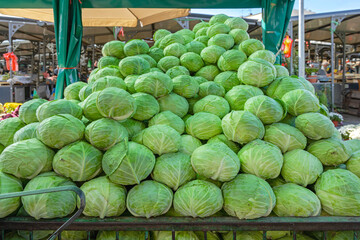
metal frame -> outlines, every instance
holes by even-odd
[[[59,222],[59,226],[55,228],[57,230],[47,239],[50,240],[55,239],[63,230],[72,224],[75,220],[77,218],[81,215],[85,207],[86,202],[85,195],[81,189],[77,187],[73,186],[65,186],[63,187],[57,187],[48,189],[44,189],[29,191],[16,192],[3,194],[0,195],[0,200],[3,199],[26,196],[42,194],[66,191],[72,191],[76,193],[80,199],[80,206],[76,212],[69,218]],[[14,228],[9,227],[8,224],[9,222],[7,218],[3,218],[0,224],[0,230],[9,230]],[[39,229],[36,227],[41,227],[41,223],[36,221],[31,217],[32,226],[33,225],[32,229],[26,229],[31,230]],[[22,230],[22,226],[18,226],[15,230]],[[2,231],[2,239],[4,239],[4,231]]]
[[[74,221],[71,225],[67,227],[67,230],[81,231],[88,231],[88,236],[90,236],[89,231],[117,231],[115,239],[119,239],[118,231],[146,231],[145,239],[148,239],[149,231],[172,231],[172,240],[175,240],[175,231],[199,231],[204,232],[204,239],[207,240],[207,231],[228,231],[233,232],[233,239],[236,240],[236,231],[263,231],[263,240],[266,240],[266,231],[293,231],[293,239],[296,239],[296,233],[303,231],[323,231],[323,239],[327,239],[327,231],[354,231],[354,240],[359,239],[357,231],[360,231],[360,217],[311,217],[307,218],[293,217],[269,217],[252,220],[242,220],[232,217],[211,217],[202,219],[198,218],[182,217],[160,217],[147,219],[143,218],[129,217],[106,218],[102,219],[86,217],[81,217]],[[30,231],[37,230],[47,230],[56,229],[63,226],[65,222],[71,219],[63,219],[41,220],[35,221],[31,218],[27,217],[9,217],[4,219],[0,219],[0,230],[26,230]]]

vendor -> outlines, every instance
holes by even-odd
[[[318,75],[322,75],[326,76],[331,73],[331,68],[329,67],[329,63],[327,61],[323,61],[323,62],[320,69],[319,68]]]

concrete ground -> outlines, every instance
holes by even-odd
[[[342,114],[343,118],[344,118],[343,125],[354,124],[360,124],[360,117],[354,115],[346,114]]]

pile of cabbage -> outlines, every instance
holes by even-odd
[[[290,76],[285,67],[275,64],[276,56],[265,48],[261,41],[249,38],[247,22],[240,18],[233,18],[220,14],[211,18],[210,22],[200,22],[191,30],[185,29],[172,33],[163,29],[154,33],[155,44],[152,48],[143,40],[134,39],[128,42],[112,41],[105,44],[102,50],[103,56],[98,62],[98,68],[92,72],[87,83],[79,82],[69,85],[65,90],[65,99],[52,101],[37,99],[26,102],[20,109],[19,116],[0,121],[0,193],[34,190],[63,186],[80,186],[86,197],[85,216],[100,218],[130,216],[150,218],[160,216],[180,216],[198,218],[217,216],[231,216],[241,219],[255,219],[268,216],[286,216],[307,217],[323,215],[340,216],[360,216],[360,140],[342,141],[328,116],[328,109],[320,104],[312,85],[302,77]],[[73,192],[59,192],[11,199],[0,200],[0,218],[16,215],[44,219],[61,218],[73,213],[80,204]],[[176,239],[203,239],[203,234],[195,232],[177,232]],[[120,232],[120,239],[144,239],[144,232]],[[261,232],[238,232],[238,239],[262,239]],[[62,239],[86,239],[86,232],[64,232]],[[292,239],[288,232],[268,232],[268,239]],[[232,233],[209,233],[208,239],[232,239]],[[331,233],[332,239],[352,239],[351,232]],[[151,239],[171,239],[171,232],[154,232]],[[96,239],[115,239],[115,232],[99,232]],[[48,235],[48,231],[39,231],[34,239],[41,239]],[[311,237],[298,234],[298,239],[318,239],[316,234]],[[27,235],[20,231],[11,235]]]

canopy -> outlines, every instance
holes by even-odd
[[[98,26],[111,26],[134,27],[138,26],[138,20],[142,26],[145,26],[154,23],[170,19],[186,16],[189,14],[189,9],[184,9],[148,8],[99,8],[95,9],[89,8],[82,9],[82,20],[83,26],[87,26],[91,27]],[[17,9],[7,9],[1,8],[0,13],[15,16],[50,22],[54,22],[53,9],[51,8],[41,8],[35,9],[31,8]]]
[[[217,0],[213,1],[205,0],[180,0],[136,0],[100,0],[83,0],[82,8],[125,8],[123,7],[132,8],[149,8],[147,7],[156,8],[262,8],[262,0]],[[1,3],[1,8],[52,8],[52,0],[14,0],[12,1],[5,1]]]
[[[61,0],[69,3],[62,5],[65,7],[71,8],[74,4],[74,2],[81,4],[81,8],[85,9],[88,8],[96,11],[96,9],[113,8],[145,8],[149,7],[156,8],[262,8],[264,13],[263,25],[264,35],[266,38],[266,48],[274,52],[279,49],[288,24],[288,20],[290,16],[295,0],[240,0],[236,1],[230,0],[218,0],[214,1],[202,0],[180,0],[138,0],[134,1],[126,0],[121,1],[115,0],[104,0],[100,1],[96,0],[84,0],[84,2],[73,0],[73,1]],[[7,1],[1,5],[2,8],[28,8],[32,9],[37,8],[54,8],[55,19],[57,14],[62,17],[62,11],[68,12],[69,9],[56,8],[51,4],[60,0],[18,0],[14,1]],[[57,47],[66,46],[57,42]],[[144,11],[151,13],[151,9],[147,11]],[[10,14],[7,9],[5,13]],[[73,16],[74,19],[79,16]],[[57,24],[55,20],[55,28]],[[75,15],[79,13],[74,12]],[[63,51],[58,49],[57,51]]]

